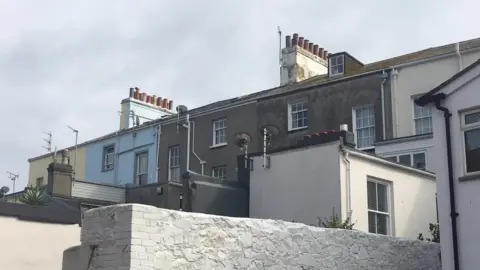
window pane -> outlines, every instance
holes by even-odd
[[[413,154],[413,167],[424,170],[426,169],[426,162],[425,153],[415,153],[417,154]]]
[[[376,233],[377,229],[376,231],[376,214],[372,212],[368,212],[368,220],[369,232],[372,233]]]
[[[475,123],[480,122],[480,112],[475,112],[477,113],[466,114],[465,117],[465,123],[466,125]]]
[[[377,200],[376,187],[376,183],[372,182],[367,182],[367,189],[368,205],[368,209],[375,210],[377,210]]]
[[[466,160],[466,164],[467,172],[475,172],[480,171],[480,127],[479,129],[469,130],[470,131],[465,131],[465,144]]]
[[[385,157],[386,160],[393,162],[397,162],[397,157],[395,156],[391,156],[393,157]]]
[[[375,233],[387,235],[386,234],[388,233],[388,216],[386,215],[378,214],[377,212],[376,217],[377,227],[376,225],[377,232]]]
[[[399,163],[407,166],[411,166],[411,158],[410,154],[406,155],[403,155],[399,156]]]
[[[377,208],[378,206],[377,210],[383,212],[388,212],[388,203],[387,199],[388,195],[387,193],[387,189],[386,185],[378,184],[376,184],[377,188],[378,203]]]

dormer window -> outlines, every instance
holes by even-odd
[[[342,53],[341,55],[331,56],[329,60],[329,75],[332,76],[340,75],[344,74],[344,56]]]

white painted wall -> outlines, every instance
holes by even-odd
[[[77,225],[67,225],[22,221],[12,217],[0,217],[0,259],[0,269],[23,270],[58,270],[62,269],[62,263],[63,251],[69,247],[79,245],[81,228]]]
[[[416,136],[408,138],[407,137],[380,142],[375,144],[375,154],[376,154],[382,157],[386,157],[397,156],[412,153],[425,152],[426,160],[426,170],[430,172],[435,172],[435,163],[433,147],[433,135],[429,134],[429,135]]]
[[[340,214],[341,203],[340,192],[340,157],[338,153],[338,142],[319,147],[314,147],[299,149],[271,154],[271,169],[263,169],[263,157],[253,157],[254,166],[250,176],[250,218],[266,218],[300,222],[308,224],[318,224],[318,217],[325,218],[331,215],[333,208]]]
[[[328,74],[328,63],[326,60],[319,57],[297,46],[282,49],[281,83],[281,85],[289,83],[298,82],[309,78],[315,76],[319,75]]]
[[[480,248],[480,235],[477,230],[480,226],[480,217],[479,213],[480,205],[480,174],[476,180],[465,181],[459,182],[458,178],[464,175],[464,155],[462,133],[460,129],[460,117],[459,110],[473,107],[480,106],[480,69],[477,65],[475,71],[463,77],[476,77],[473,81],[462,87],[459,86],[466,81],[464,79],[460,79],[445,89],[447,93],[459,87],[459,89],[448,97],[443,105],[449,109],[453,115],[451,118],[451,133],[452,145],[454,182],[456,198],[456,209],[459,214],[457,219],[458,231],[458,239],[461,269],[469,270],[477,269],[480,264],[480,258],[478,251]],[[437,187],[441,238],[442,258],[443,269],[453,269],[453,253],[450,209],[448,175],[447,153],[445,141],[445,125],[443,113],[433,108],[433,123],[436,131],[434,134],[435,153],[435,161],[437,168]]]
[[[362,231],[368,231],[368,224],[367,179],[371,176],[377,180],[390,183],[391,189],[389,203],[390,203],[391,223],[391,235],[401,237],[416,238],[420,232],[429,236],[428,229],[430,223],[436,223],[435,175],[423,175],[418,172],[412,172],[389,165],[385,165],[349,154],[350,168],[352,195],[351,194],[352,206],[352,221],[356,223],[355,228]],[[342,163],[342,170],[345,170],[346,165]],[[341,181],[346,181],[343,177]]]
[[[262,157],[253,157],[254,169],[250,176],[250,216],[254,218],[266,218],[290,221],[294,220],[308,224],[317,224],[317,217],[325,218],[331,216],[333,206],[344,219],[347,214],[347,168],[339,149],[339,142],[331,143],[275,153],[271,155],[271,168],[267,169],[262,168],[263,161]],[[377,157],[375,161],[349,154],[351,165],[351,189],[352,221],[356,223],[355,229],[368,232],[367,177],[391,182],[391,192],[392,235],[404,237],[416,238],[420,232],[428,235],[428,223],[436,223],[435,175],[420,171],[412,172],[393,163],[382,165]]]
[[[392,97],[394,105],[393,117],[396,124],[395,137],[401,137],[415,135],[413,116],[413,103],[412,96],[426,93],[454,75],[459,71],[459,67],[458,56],[453,55],[437,60],[427,62],[408,66],[397,69],[398,73],[395,79],[391,80],[394,91]],[[480,58],[480,51],[475,52],[465,53],[462,55],[463,69]]]

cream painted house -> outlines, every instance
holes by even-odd
[[[442,260],[442,267],[446,270],[474,270],[479,269],[480,263],[480,235],[478,231],[480,224],[480,217],[479,213],[480,205],[480,78],[480,60],[477,60],[474,64],[470,65],[417,100],[417,104],[425,107],[432,111],[433,123],[434,162],[436,167],[438,201]]]
[[[391,95],[391,99],[384,102],[391,102],[392,113],[391,122],[393,138],[376,143],[376,154],[390,158],[399,162],[420,168],[424,168],[435,173],[436,169],[432,157],[432,150],[434,145],[433,138],[432,112],[431,108],[424,108],[414,104],[414,100],[425,93],[428,89],[432,89],[464,68],[476,61],[480,58],[480,38],[423,50],[399,57],[406,59],[388,68]]]
[[[28,184],[35,186],[42,185],[46,185],[48,181],[48,173],[47,169],[50,163],[52,163],[54,154],[52,153],[47,154],[28,159],[29,165],[29,173]],[[86,158],[85,143],[77,145],[77,152],[75,156],[75,148],[74,146],[67,148],[70,154],[70,163],[71,165],[75,164],[75,179],[79,179],[83,180],[85,176],[85,164]],[[57,155],[58,162],[60,159],[59,155]],[[59,153],[64,150],[60,150],[56,152]],[[76,156],[77,160],[75,163],[75,157]]]
[[[355,229],[367,232],[412,238],[416,238],[419,232],[428,235],[429,223],[437,223],[434,174],[386,160],[376,156],[355,149],[349,146],[354,139],[339,141],[343,138],[352,138],[351,132],[341,131],[323,139],[318,136],[307,139],[307,143],[301,143],[297,146],[268,154],[268,157],[253,154],[253,169],[250,174],[250,217],[302,222],[308,224],[318,224],[318,217],[325,218],[332,216],[332,209],[345,220],[350,215]]]

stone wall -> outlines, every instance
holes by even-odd
[[[393,269],[441,269],[439,257],[440,248],[438,244],[376,235],[359,232],[312,227],[301,224],[281,221],[224,217],[174,211],[136,204],[125,204],[94,209],[85,212],[81,236],[82,247],[68,250],[64,254],[64,269],[71,270],[80,265],[90,265],[90,269],[230,269]],[[79,253],[82,248],[84,256],[72,256],[72,252]]]

